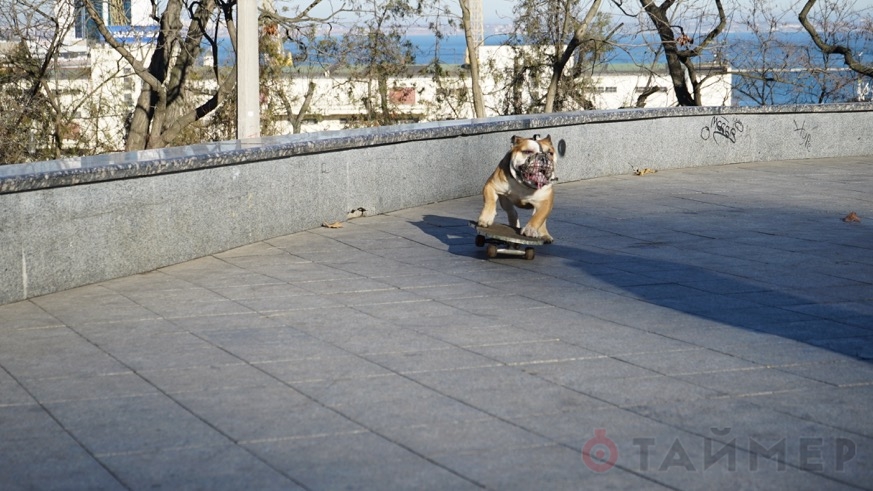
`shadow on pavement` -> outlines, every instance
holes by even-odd
[[[860,309],[856,310],[829,299],[801,296],[768,282],[744,277],[743,271],[719,272],[719,264],[713,264],[712,268],[662,259],[646,252],[669,244],[642,244],[632,253],[607,251],[603,249],[576,247],[563,242],[558,235],[556,243],[537,247],[537,257],[532,263],[519,258],[497,258],[503,264],[529,270],[536,264],[537,272],[579,284],[584,296],[584,288],[596,288],[717,323],[794,340],[864,361],[873,361],[873,316]],[[449,253],[486,259],[483,251],[474,246],[475,230],[468,225],[468,220],[450,217],[426,216],[414,225],[448,245]],[[668,334],[669,326],[656,327],[652,331]],[[713,324],[699,323],[707,329],[713,328]],[[579,310],[584,313],[600,314]]]

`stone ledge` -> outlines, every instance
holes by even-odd
[[[873,140],[868,136],[873,104],[843,104],[839,105],[750,108],[680,108],[597,111],[456,121],[265,138],[0,167],[0,235],[0,304],[147,271],[347,218],[351,210],[365,209],[367,214],[377,214],[478,194],[485,180],[508,149],[511,135],[550,134],[560,150],[557,173],[562,182],[633,173],[635,168],[668,169],[750,162],[873,155]]]
[[[865,112],[873,110],[873,103],[851,104],[789,105],[754,107],[685,107],[574,112],[446,121],[349,130],[256,138],[132,152],[115,153],[32,163],[0,166],[0,194],[188,171],[310,154],[353,149],[360,147],[491,133],[522,131],[607,122],[619,122],[712,115],[784,114]]]

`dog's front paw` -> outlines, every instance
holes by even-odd
[[[554,242],[554,238],[550,235],[544,235],[542,236],[541,237],[545,244],[550,244]]]
[[[484,216],[480,216],[476,224],[480,227],[486,228],[491,226],[492,225],[494,221],[494,217],[488,218]]]
[[[532,238],[536,238],[535,239],[540,237],[538,230],[533,228],[529,226],[525,226],[521,231],[521,235]]]

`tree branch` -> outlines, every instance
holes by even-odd
[[[154,77],[144,65],[130,53],[125,46],[116,40],[104,23],[100,15],[95,8],[92,0],[83,0],[83,5],[88,13],[90,19],[95,25],[98,31],[107,43],[123,58],[127,61],[137,74],[146,83],[156,91],[160,91],[162,86],[161,81]]]
[[[855,58],[851,48],[846,46],[829,44],[824,41],[810,21],[808,17],[810,11],[815,4],[817,0],[807,0],[798,17],[801,24],[810,36],[817,47],[825,54],[837,54],[842,56],[846,65],[854,71],[860,74],[873,77],[873,66],[865,65],[861,63]]]

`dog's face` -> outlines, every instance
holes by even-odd
[[[515,179],[533,189],[540,189],[557,180],[556,173],[556,154],[549,135],[541,139],[535,134],[532,139],[516,136],[512,137],[512,153],[510,165],[510,171]]]

